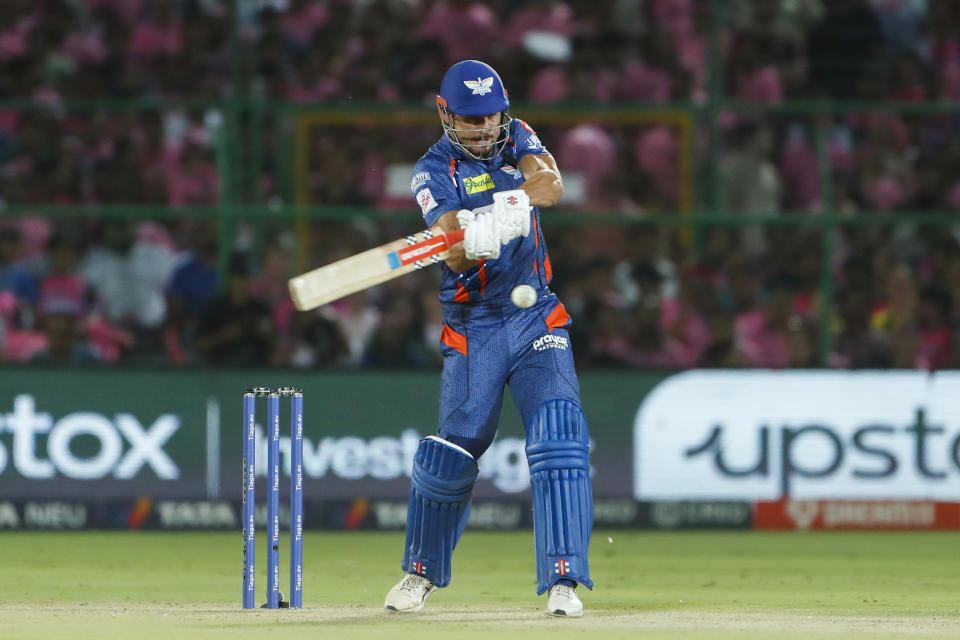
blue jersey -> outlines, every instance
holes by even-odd
[[[493,203],[494,192],[520,188],[524,179],[518,167],[519,160],[527,155],[545,155],[549,153],[531,127],[515,117],[509,126],[509,140],[502,153],[491,159],[481,160],[472,159],[458,149],[444,136],[416,163],[411,184],[413,194],[422,211],[427,226],[431,228],[444,213],[463,209],[473,210]],[[529,284],[543,296],[553,275],[545,243],[540,229],[538,208],[533,208],[530,235],[513,240],[502,248],[499,259],[481,260],[478,265],[458,275],[444,264],[439,298],[442,303],[474,302],[493,305],[509,304],[511,291],[520,284]]]

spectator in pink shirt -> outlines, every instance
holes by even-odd
[[[524,37],[529,31],[544,31],[567,37],[572,36],[575,28],[573,11],[567,3],[554,0],[535,0],[526,3],[512,15],[506,28],[504,39],[507,45],[515,49],[522,48]]]
[[[488,51],[492,43],[497,40],[499,27],[496,15],[490,7],[485,4],[477,2],[454,2],[440,1],[432,6],[425,17],[418,33],[419,36],[435,40],[442,44],[449,62],[483,57],[484,53]]]
[[[153,6],[152,19],[143,20],[136,25],[131,38],[130,51],[135,57],[143,60],[150,61],[164,55],[176,55],[181,52],[183,31],[179,7],[177,0],[156,0]]]
[[[212,150],[206,146],[192,141],[183,149],[178,166],[168,177],[169,201],[170,206],[211,206],[219,203],[219,176]]]
[[[737,97],[748,100],[777,103],[783,100],[784,94],[779,71],[775,66],[766,65],[747,72],[739,77],[737,84]]]
[[[659,312],[660,329],[664,339],[664,348],[669,355],[672,366],[680,368],[690,368],[696,366],[711,343],[712,338],[707,321],[698,308],[706,304],[711,295],[708,284],[697,279],[693,271],[687,268],[679,280],[679,290],[676,296],[666,297],[661,301]]]
[[[673,77],[669,71],[655,67],[640,61],[634,61],[629,63],[624,67],[619,76],[615,93],[616,99],[654,103],[661,103],[670,101],[674,86]]]
[[[650,177],[650,184],[657,194],[656,200],[665,204],[668,209],[675,210],[679,207],[680,186],[679,173],[681,146],[674,131],[666,126],[655,126],[642,131],[636,138],[634,150],[637,166],[640,172]]]
[[[749,0],[744,23],[737,27],[732,34],[731,50],[728,57],[728,91],[736,92],[739,97],[775,102],[782,100],[785,95],[796,95],[805,80],[805,62],[803,44],[795,31],[786,27],[780,17],[782,9],[782,0]]]
[[[22,56],[26,53],[29,34],[38,22],[32,3],[28,0],[6,0],[0,3],[0,62]]]
[[[66,35],[60,51],[62,55],[71,60],[79,67],[98,63],[106,57],[103,28],[95,19],[87,20],[85,15],[73,5],[68,10],[65,5],[61,11],[59,20],[65,31]]]
[[[285,43],[299,51],[306,51],[314,38],[315,34],[326,26],[328,21],[328,10],[326,4],[309,0],[291,0],[289,10],[283,14],[281,21],[281,28]]]
[[[537,103],[548,103],[561,102],[568,99],[568,87],[566,78],[567,70],[561,66],[547,66],[538,71],[533,77],[528,88],[529,101]]]
[[[60,231],[49,238],[47,245],[47,252],[50,263],[50,270],[47,276],[41,281],[38,307],[42,311],[69,309],[80,319],[92,309],[94,294],[88,282],[76,271],[79,260],[79,247],[78,240]]]
[[[626,58],[621,62],[613,93],[614,99],[621,100],[655,102],[664,102],[674,99],[680,100],[689,99],[690,95],[691,78],[689,70],[678,63],[675,37],[670,31],[663,29],[653,29],[641,39],[642,51],[641,59]]]
[[[767,292],[765,302],[759,307],[740,313],[736,318],[734,326],[735,338],[735,347],[739,359],[743,366],[762,368],[785,368],[791,365],[791,339],[792,297],[789,290],[781,285],[775,285]]]
[[[605,194],[600,193],[600,187],[613,166],[616,154],[613,141],[609,133],[599,126],[591,124],[581,124],[571,129],[565,134],[560,143],[557,158],[560,165],[564,166],[566,171],[577,174],[583,181],[583,193],[578,205],[590,210],[603,210],[604,206],[603,199]]]
[[[690,33],[694,31],[694,25],[693,21],[694,13],[693,0],[650,0],[650,11],[653,22],[667,29],[675,35]]]

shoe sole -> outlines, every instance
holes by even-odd
[[[571,613],[569,614],[561,609],[557,609],[553,611],[546,611],[545,615],[552,617],[571,617],[569,618],[578,617],[582,617],[583,613]]]
[[[421,603],[416,607],[409,609],[399,609],[390,605],[385,605],[385,610],[389,613],[416,613],[422,611],[425,605],[427,599],[437,588],[433,588],[426,593]]]
[[[409,609],[399,609],[393,606],[389,605],[385,606],[385,610],[389,613],[416,613],[422,611],[425,605],[425,600],[416,607]]]

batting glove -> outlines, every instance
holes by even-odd
[[[457,215],[461,228],[465,230],[463,245],[466,258],[473,260],[484,258],[495,259],[500,256],[501,236],[500,226],[497,218],[490,210],[484,213],[479,210],[464,210],[459,211]]]
[[[493,213],[497,218],[499,222],[500,239],[502,244],[506,244],[516,238],[521,237],[527,237],[530,231],[531,217],[531,208],[528,194],[519,188],[515,190],[503,191],[494,193]]]

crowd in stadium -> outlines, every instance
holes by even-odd
[[[823,260],[821,228],[809,223],[824,211],[894,213],[919,220],[927,212],[960,212],[959,113],[922,107],[960,99],[960,6],[947,0],[744,0],[710,4],[702,0],[531,0],[524,2],[228,0],[5,0],[0,3],[0,206],[18,207],[18,215],[0,217],[0,362],[41,362],[405,367],[438,366],[440,321],[435,275],[425,271],[305,315],[294,312],[284,283],[299,267],[291,228],[240,223],[223,282],[218,274],[219,226],[194,217],[94,218],[29,214],[29,206],[111,205],[216,206],[221,202],[225,101],[238,97],[266,103],[431,105],[445,68],[464,57],[481,58],[500,70],[518,114],[550,104],[692,107],[693,138],[675,120],[607,119],[531,122],[556,157],[568,187],[558,210],[616,216],[624,224],[545,224],[557,290],[574,317],[573,342],[579,365],[672,368],[698,366],[819,367],[822,330],[831,332],[830,367],[901,367],[935,369],[960,365],[956,328],[960,313],[960,243],[953,228],[919,224],[844,224],[833,237],[830,260]],[[343,129],[310,132],[309,203],[410,211],[407,222],[312,222],[310,262],[320,264],[407,233],[420,219],[407,192],[394,192],[387,178],[392,167],[407,168],[440,133],[440,126]],[[269,115],[250,195],[259,202],[293,202],[284,178],[279,115]],[[797,224],[683,226],[642,224],[646,216],[715,209]],[[806,110],[777,111],[779,103],[823,99],[875,101],[917,109],[836,111],[829,119]],[[825,268],[832,274],[832,307],[827,324],[820,307]],[[720,95],[733,102],[715,103],[717,130],[711,137],[706,107]]]

